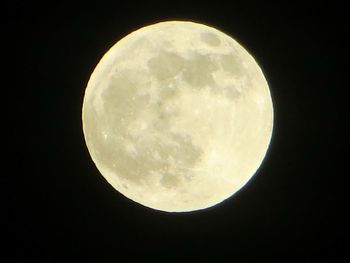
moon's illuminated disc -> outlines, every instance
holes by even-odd
[[[268,85],[259,66],[253,58],[242,46],[229,36],[211,27],[191,22],[170,21],[147,26],[133,32],[115,44],[103,57],[92,74],[86,89],[83,106],[83,129],[88,150],[99,171],[113,187],[125,196],[145,206],[160,210],[180,212],[207,208],[219,203],[232,195],[246,184],[259,167],[266,153],[271,138],[273,122],[273,108]]]

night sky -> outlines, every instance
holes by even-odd
[[[345,54],[346,21],[350,12],[341,1],[314,1],[314,3],[286,4],[282,1],[272,4],[250,1],[204,1],[198,6],[192,1],[163,1],[161,5],[147,1],[116,1],[71,1],[65,4],[52,1],[46,4],[30,1],[14,1],[5,5],[3,11],[4,44],[3,55],[10,58],[10,74],[5,74],[4,78],[12,77],[10,83],[1,87],[8,92],[2,99],[5,104],[5,116],[10,116],[10,122],[2,127],[6,134],[4,154],[9,158],[3,164],[2,186],[5,204],[3,215],[7,246],[3,247],[10,258],[2,262],[255,262],[345,262],[342,257],[349,257],[349,222],[346,216],[348,191],[342,151],[348,138],[341,135],[346,104],[340,101],[346,97],[348,70]],[[267,156],[257,174],[242,191],[214,208],[185,214],[171,214],[146,208],[124,197],[112,188],[99,173],[88,153],[82,133],[81,110],[84,91],[90,75],[101,57],[115,42],[137,28],[163,20],[190,20],[210,25],[232,36],[253,55],[261,67],[269,84],[274,105],[275,117],[273,136]]]

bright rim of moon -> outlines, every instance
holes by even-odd
[[[212,27],[192,22],[170,21],[146,26],[131,33],[115,44],[103,57],[96,67],[88,83],[85,93],[82,115],[84,135],[89,152],[99,171],[114,188],[125,196],[147,207],[170,212],[182,212],[203,209],[216,205],[231,196],[245,185],[256,172],[263,160],[270,142],[273,124],[273,107],[268,85],[260,68],[252,56],[234,39]]]

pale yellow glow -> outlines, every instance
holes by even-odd
[[[86,89],[83,106],[83,129],[88,150],[99,171],[113,187],[125,196],[145,206],[164,211],[179,212],[203,209],[217,204],[231,196],[248,182],[260,165],[266,153],[271,137],[273,122],[273,108],[268,85],[259,66],[248,52],[232,38],[214,28],[191,22],[170,21],[159,23],[136,30],[115,44],[103,57],[92,74]]]

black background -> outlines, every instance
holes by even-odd
[[[5,41],[4,57],[10,58],[10,76],[9,93],[3,102],[11,119],[5,130],[10,134],[6,142],[9,159],[3,166],[7,168],[2,180],[7,207],[5,228],[10,238],[6,241],[10,258],[5,262],[132,262],[137,259],[141,262],[254,262],[340,262],[347,255],[349,227],[346,217],[347,197],[341,150],[345,141],[340,133],[346,104],[339,102],[346,94],[346,64],[345,51],[346,21],[349,13],[343,1],[288,3],[283,1],[275,2],[231,1],[173,2],[95,1],[62,3],[48,2],[14,1],[3,9]],[[82,133],[81,110],[84,91],[89,77],[100,58],[116,41],[137,28],[159,21],[174,20],[191,20],[211,25],[233,36],[253,55],[261,66],[269,83],[275,108],[275,120],[272,142],[265,160],[257,175],[234,197],[213,208],[187,214],[169,214],[148,209],[125,198],[111,187],[97,171],[87,151]]]

